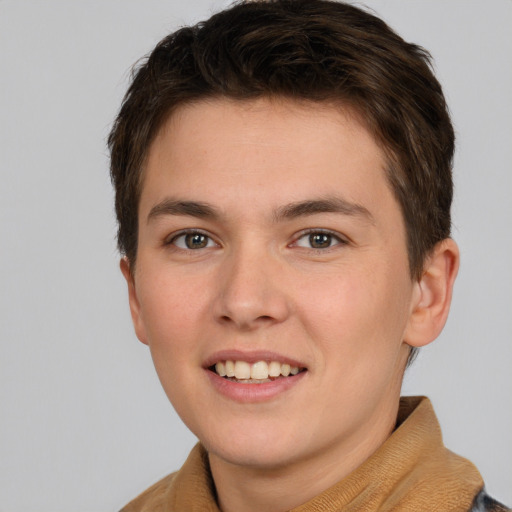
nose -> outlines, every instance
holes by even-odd
[[[251,331],[266,326],[281,323],[288,317],[290,310],[290,305],[286,291],[282,266],[276,257],[263,250],[245,248],[234,251],[223,263],[223,267],[220,273],[219,291],[214,308],[217,321],[223,324],[234,327],[242,331]]]

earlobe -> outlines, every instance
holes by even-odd
[[[127,283],[129,298],[129,303],[132,320],[137,337],[143,343],[147,345],[148,343],[141,312],[141,309],[135,285],[135,280],[131,268],[129,260],[124,256],[120,261],[120,269]]]
[[[423,273],[421,279],[415,283],[411,313],[404,337],[404,341],[409,345],[415,347],[425,346],[435,340],[441,332],[446,322],[450,307],[454,283],[459,267],[459,252],[457,244],[451,239],[445,239],[437,244],[430,255],[426,259]]]

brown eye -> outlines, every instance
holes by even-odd
[[[217,244],[208,236],[200,232],[191,232],[189,233],[184,233],[173,238],[171,242],[172,244],[181,249],[188,250],[194,250],[213,247]]]
[[[208,243],[208,239],[205,235],[198,233],[193,234],[187,234],[185,237],[185,243],[188,249],[198,249],[206,247]]]
[[[312,248],[319,249],[327,248],[331,246],[332,242],[332,235],[325,233],[313,233],[309,235],[309,243]]]
[[[343,245],[348,243],[336,234],[320,230],[315,232],[314,230],[305,233],[296,240],[293,245],[304,248],[320,250],[323,249],[329,249],[339,245]]]

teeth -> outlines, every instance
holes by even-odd
[[[272,377],[279,377],[281,374],[281,365],[280,363],[276,361],[272,361],[269,365],[269,376]]]
[[[251,365],[244,361],[236,361],[228,360],[226,361],[219,361],[215,366],[215,370],[218,375],[222,377],[234,378],[238,380],[251,381],[269,381],[269,378],[276,378],[281,376],[286,377],[290,375],[297,375],[300,367],[292,366],[286,363],[282,364],[277,361],[272,361],[268,363],[264,361],[259,361]]]
[[[238,379],[249,379],[251,376],[251,365],[248,363],[244,361],[236,361],[234,365],[235,367],[235,378]]]
[[[268,365],[267,363],[263,361],[259,361],[251,366],[251,367],[250,373],[251,379],[267,379],[268,377]]]
[[[233,361],[227,361],[225,362],[225,366],[226,376],[229,377],[234,377],[235,375],[235,366]]]
[[[226,370],[225,366],[223,362],[218,362],[215,366],[216,373],[222,377],[226,376]]]
[[[285,376],[285,377],[289,375],[290,373],[291,368],[289,364],[284,364],[282,365],[281,366],[281,375]]]

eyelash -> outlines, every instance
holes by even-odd
[[[342,238],[336,233],[329,230],[321,229],[315,228],[317,229],[311,229],[301,232],[289,246],[290,247],[298,247],[303,249],[315,251],[320,254],[331,250],[340,245],[346,245],[348,242]],[[212,243],[218,246],[217,242],[207,233],[196,229],[188,229],[175,234],[170,238],[165,241],[165,245],[170,246],[174,246],[174,248],[183,251],[195,251],[203,249],[208,249],[212,247]],[[205,237],[207,243],[202,247],[193,248],[189,247],[181,247],[176,243],[180,238],[190,236],[196,236]],[[328,246],[324,247],[311,247],[311,235],[325,235],[330,237]],[[298,243],[304,238],[309,237],[309,248]],[[186,245],[186,241],[184,241],[184,245]]]
[[[290,245],[312,250],[319,253],[325,252],[334,249],[336,246],[348,244],[348,241],[344,239],[337,233],[329,230],[321,229],[316,228],[303,231]],[[307,247],[301,246],[297,243],[302,239],[307,237],[311,237],[313,235],[326,235],[331,237],[331,245],[323,248]]]
[[[180,250],[185,251],[193,251],[201,249],[212,248],[207,246],[211,243],[218,245],[210,235],[200,230],[194,229],[189,229],[187,230],[181,231],[173,235],[169,238],[165,240],[164,245],[171,246],[171,245]],[[180,247],[176,242],[179,238],[190,236],[188,235],[197,236],[201,236],[207,238],[207,244],[205,247],[201,247],[193,249],[189,247]]]

